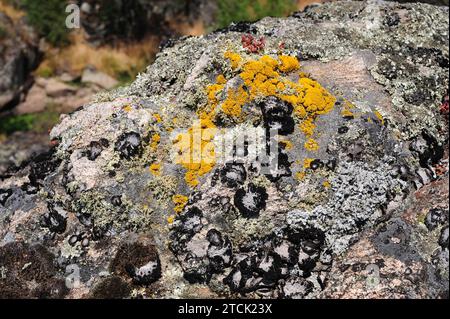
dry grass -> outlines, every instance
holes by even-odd
[[[14,7],[6,3],[6,1],[2,0],[0,0],[0,12],[6,13],[5,14],[8,16],[14,21],[17,21],[22,18],[25,14],[24,12],[14,8]]]
[[[96,48],[89,45],[84,39],[82,33],[74,33],[72,36],[72,44],[66,48],[60,49],[50,49],[45,60],[41,65],[37,71],[38,74],[43,73],[50,73],[52,76],[53,70],[64,71],[78,76],[89,65],[93,66],[98,70],[108,74],[120,80],[121,77],[133,77],[147,66],[153,59],[158,47],[159,43],[156,38],[147,38],[139,42],[123,44],[116,47],[105,46]]]
[[[176,30],[182,34],[186,36],[199,36],[204,34],[205,32],[205,27],[203,21],[199,20],[192,23],[185,22],[181,16],[180,18],[172,19],[174,20],[170,21],[170,25],[171,29]]]
[[[118,45],[114,47],[108,46],[104,46],[96,48],[90,45],[85,41],[83,33],[81,31],[72,33],[71,38],[71,45],[62,49],[52,48],[47,51],[46,58],[41,64],[36,72],[38,75],[47,77],[55,75],[55,69],[59,72],[67,72],[74,75],[80,75],[88,65],[94,66],[98,70],[103,72],[117,79],[132,79],[148,65],[152,62],[156,53],[157,53],[160,41],[156,36],[146,38],[138,42],[124,43]],[[174,22],[170,26],[184,35],[192,35],[194,36],[204,34],[205,29],[202,21],[198,21],[192,24],[185,22]],[[182,21],[182,19],[174,19],[174,21]]]

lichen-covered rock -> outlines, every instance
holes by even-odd
[[[415,298],[448,296],[448,123],[440,108],[448,90],[448,8],[422,4],[346,1],[315,6],[285,19],[266,18],[254,24],[241,23],[202,37],[184,39],[164,48],[156,60],[130,87],[99,95],[94,102],[67,116],[50,133],[57,146],[4,178],[0,184],[0,245],[45,245],[56,263],[49,276],[60,280],[69,270],[78,269],[78,284],[64,295],[68,298],[240,297],[297,298],[339,298],[344,297]],[[241,41],[250,35],[262,41],[256,53],[249,51]]]

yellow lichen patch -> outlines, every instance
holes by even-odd
[[[243,67],[243,71],[240,75],[250,92],[250,97],[253,101],[256,97],[263,96],[276,96],[278,88],[277,87],[280,81],[280,76],[276,69],[278,65],[278,61],[269,56],[262,56],[260,60],[248,61]]]
[[[308,137],[312,136],[316,127],[316,126],[313,122],[313,118],[311,117],[305,120],[300,124],[300,128],[303,133]]]
[[[217,96],[218,93],[223,90],[224,86],[224,84],[214,84],[207,86],[206,90],[208,101],[209,110],[206,110],[211,113],[215,111],[216,108],[219,103],[219,100]]]
[[[319,149],[319,145],[318,144],[314,139],[311,138],[306,141],[304,145],[305,149],[309,151],[317,151]]]
[[[122,107],[122,110],[126,112],[131,112],[133,108],[132,107],[131,105],[126,105]]]
[[[226,77],[225,79],[224,75],[221,74],[217,76],[216,81],[217,84],[222,85],[226,84],[227,82]]]
[[[157,123],[161,123],[162,121],[162,116],[161,118],[160,114],[156,113],[154,114],[153,115],[153,116]]]
[[[174,221],[175,217],[174,216],[170,216],[167,218],[167,222],[170,224],[172,224]]]
[[[305,178],[306,174],[305,172],[297,172],[295,175],[296,179],[299,180],[303,180]]]
[[[149,169],[151,173],[152,174],[156,176],[159,176],[161,173],[161,164],[157,163],[153,163],[153,165],[152,163]]]
[[[285,149],[287,150],[291,150],[293,146],[292,142],[288,140],[282,140],[279,142],[283,144]]]
[[[329,112],[333,107],[336,101],[335,97],[329,93],[317,82],[308,78],[300,78],[299,83],[303,87],[304,93],[304,98],[303,105],[308,113],[313,114],[325,114]]]
[[[374,113],[374,114],[378,119],[381,123],[382,127],[384,124],[384,119],[382,115],[379,111],[376,110]]]
[[[205,175],[213,169],[215,165],[215,152],[214,145],[212,141],[216,133],[217,129],[211,119],[205,115],[198,121],[185,133],[178,134],[176,138],[173,142],[178,154],[175,160],[176,163],[187,169],[185,176],[186,183],[192,187],[198,186],[198,178]]]
[[[330,182],[326,180],[321,184],[326,188],[330,188],[331,186]]]
[[[188,197],[186,196],[177,194],[172,197],[172,200],[174,204],[175,205],[174,210],[176,213],[181,213],[186,205],[188,201]]]
[[[233,69],[237,69],[239,66],[242,60],[241,56],[239,54],[228,51],[226,53],[225,51],[224,57],[229,60]]]
[[[354,113],[351,111],[354,107],[354,105],[348,101],[346,100],[344,103],[341,113],[342,116],[345,117],[354,117]]]
[[[225,114],[232,115],[239,115],[242,105],[253,101],[258,98],[272,96],[278,97],[280,99],[293,105],[296,116],[304,120],[301,125],[301,129],[308,138],[313,135],[315,127],[314,121],[317,116],[330,112],[334,106],[336,101],[335,97],[328,92],[317,82],[311,79],[301,76],[298,82],[294,82],[287,78],[282,76],[278,71],[285,73],[300,69],[300,64],[296,57],[286,56],[281,55],[276,59],[268,55],[264,55],[258,60],[252,60],[243,64],[240,76],[244,83],[238,90],[232,90],[228,92],[228,97],[221,108]]]
[[[333,108],[336,99],[317,82],[301,75],[299,81],[295,82],[281,74],[296,71],[300,68],[300,64],[296,57],[280,55],[276,58],[265,55],[256,60],[244,61],[239,54],[228,51],[223,55],[231,64],[232,70],[241,69],[239,75],[244,83],[238,87],[228,89],[226,98],[219,107],[221,95],[227,84],[226,78],[222,75],[217,76],[216,83],[206,86],[207,103],[206,107],[199,109],[197,114],[201,122],[201,128],[196,128],[194,124],[186,133],[179,134],[173,143],[178,150],[176,162],[186,168],[185,180],[192,188],[199,184],[198,179],[212,170],[215,165],[215,151],[212,141],[217,128],[213,122],[218,110],[229,116],[236,117],[242,115],[242,108],[245,104],[253,102],[265,97],[273,96],[292,104],[297,117],[304,119],[301,129],[309,139],[305,146],[307,150],[314,151],[318,149],[317,142],[310,137],[314,134],[315,125],[314,120],[320,115],[325,114]],[[287,143],[285,147],[290,148],[292,144]]]
[[[304,159],[303,163],[303,167],[306,169],[310,168],[311,163],[315,160],[311,158],[307,158],[305,159]]]
[[[297,58],[296,57],[281,55],[280,54],[279,59],[281,62],[281,63],[278,67],[278,69],[282,72],[286,73],[298,70],[300,68],[300,64]]]
[[[241,115],[242,107],[244,105],[248,102],[249,97],[247,93],[243,88],[244,87],[239,87],[237,90],[229,89],[228,93],[228,97],[222,105],[222,111],[227,115],[236,117]]]
[[[157,133],[156,133],[152,135],[151,140],[150,146],[152,150],[152,151],[156,151],[161,139],[161,136]]]

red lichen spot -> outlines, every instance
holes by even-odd
[[[265,41],[264,37],[262,37],[258,39],[253,36],[254,35],[248,34],[244,34],[246,35],[243,35],[241,40],[243,48],[245,48],[248,52],[253,53],[257,53],[265,48]]]
[[[280,50],[284,50],[285,48],[285,42],[280,42],[279,44],[279,48]]]

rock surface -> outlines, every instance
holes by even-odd
[[[102,94],[78,111],[63,117],[50,134],[58,145],[0,181],[0,294],[10,297],[129,298],[267,297],[272,298],[431,298],[448,297],[448,152],[448,116],[440,112],[443,99],[448,93],[448,8],[421,4],[403,4],[368,1],[326,3],[285,19],[266,18],[254,24],[241,23],[208,35],[176,41],[165,47],[155,62],[130,87]],[[35,283],[59,289],[35,291]],[[230,149],[220,147],[229,140],[236,142]],[[26,258],[16,257],[17,252],[25,252]],[[21,265],[30,271],[18,272]]]

